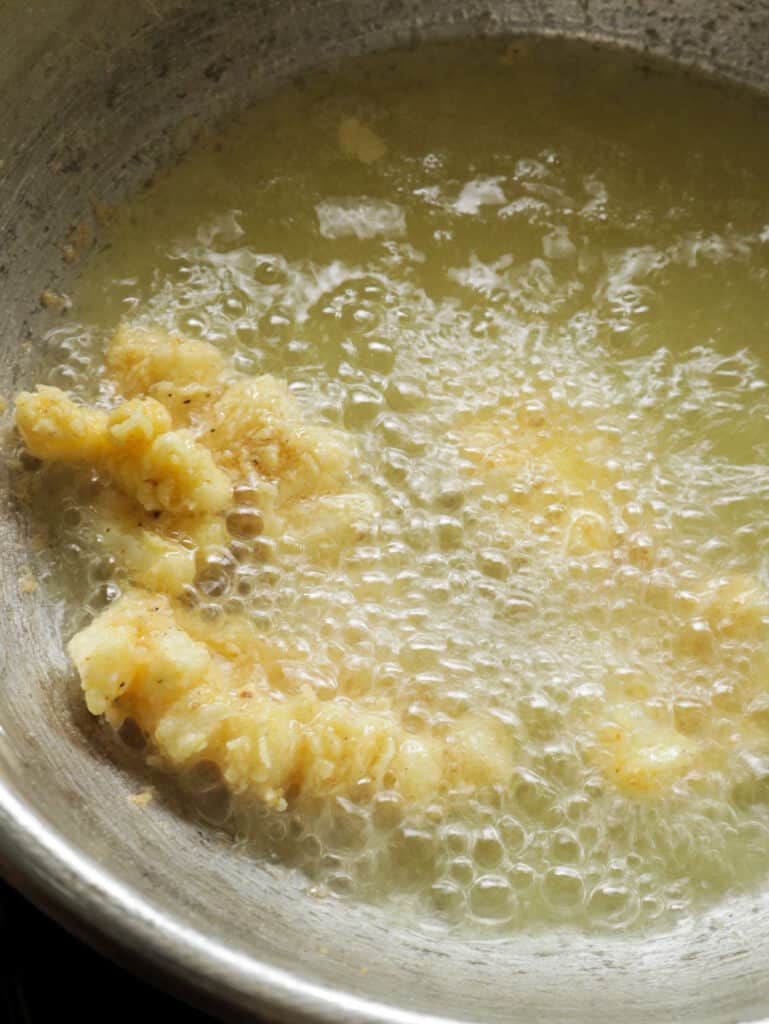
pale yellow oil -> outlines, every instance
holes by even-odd
[[[747,573],[769,587],[769,109],[754,97],[630,57],[579,45],[519,41],[445,44],[367,58],[283,89],[197,146],[126,208],[87,260],[73,307],[49,333],[49,382],[84,400],[104,396],[103,348],[120,320],[161,326],[220,345],[243,371],[285,376],[310,417],[346,428],[356,437],[364,478],[382,501],[375,532],[331,565],[316,566],[299,556],[273,563],[250,537],[236,538],[198,581],[196,603],[205,613],[244,612],[272,637],[296,645],[338,644],[361,701],[386,691],[408,727],[439,726],[470,710],[490,710],[506,723],[519,765],[508,787],[446,797],[412,812],[388,792],[273,812],[203,800],[210,818],[229,825],[249,849],[299,870],[317,897],[344,896],[409,908],[430,923],[485,934],[555,922],[586,928],[665,926],[769,877],[769,735],[753,730],[748,755],[728,697],[746,687],[761,694],[769,629],[728,649],[715,668],[679,655],[670,638],[686,626],[685,592],[692,581]],[[592,559],[555,546],[545,533],[504,525],[505,498],[489,492],[456,443],[457,424],[539,400],[586,417],[610,447],[617,467],[605,499],[619,522],[641,521],[652,556]],[[621,793],[585,754],[586,729],[610,714],[617,680],[654,680],[648,700],[655,711],[697,705],[725,750],[722,766],[649,797]],[[120,574],[78,524],[93,482],[50,468],[36,475],[37,508],[52,518],[51,585],[65,596],[70,634],[120,591]],[[341,143],[352,118],[378,141],[363,157]],[[673,596],[664,611],[653,597],[661,588]]]

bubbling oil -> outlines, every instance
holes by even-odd
[[[349,799],[295,801],[285,813],[231,802],[215,773],[197,768],[183,783],[205,818],[231,829],[246,848],[303,872],[313,893],[384,903],[437,925],[485,934],[548,923],[618,929],[671,923],[765,877],[769,856],[769,731],[754,711],[765,689],[769,634],[762,619],[749,635],[719,641],[717,656],[678,642],[694,628],[690,594],[714,579],[748,578],[768,588],[769,400],[765,346],[769,285],[769,117],[763,101],[640,59],[571,44],[520,41],[443,44],[370,57],[286,87],[196,147],[133,202],[87,264],[72,310],[48,333],[49,382],[84,400],[111,399],[103,368],[104,346],[120,320],[161,327],[219,345],[242,372],[283,376],[311,418],[347,429],[356,439],[363,478],[382,504],[374,532],[328,564],[316,565],[301,551],[271,559],[253,524],[253,496],[244,488],[228,521],[232,544],[210,557],[190,599],[205,616],[244,614],[286,649],[333,650],[344,672],[307,677],[324,700],[349,695],[363,708],[387,698],[407,729],[443,731],[467,711],[486,711],[504,723],[517,766],[508,786],[443,794],[418,809],[363,780]],[[51,530],[50,584],[61,595],[70,634],[122,592],[121,570],[82,524],[99,478],[49,466],[33,472],[33,508]],[[533,505],[517,500],[522,475],[491,481],[471,449],[490,422],[511,436],[510,416],[527,415],[544,443],[558,436],[558,459],[586,459],[593,502],[611,522],[615,541],[587,551],[563,538],[571,488]],[[610,721],[619,695],[689,736],[704,732],[712,759],[651,794],[622,791],[594,756],[597,722]]]

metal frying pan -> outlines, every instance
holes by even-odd
[[[132,776],[110,760],[72,690],[54,614],[41,591],[20,601],[18,586],[28,544],[23,518],[8,497],[7,478],[0,481],[0,862],[7,878],[92,943],[154,979],[235,1020],[253,1014],[293,1021],[410,1022],[442,1021],[525,1022],[706,1022],[769,1019],[769,893],[728,904],[718,931],[696,925],[671,935],[614,939],[521,935],[497,944],[427,936],[399,927],[372,908],[314,900],[283,871],[242,858],[215,834],[202,831],[161,801],[138,812],[127,800]],[[289,76],[341,56],[426,38],[471,33],[559,33],[611,41],[692,62],[769,90],[769,4],[763,0],[646,0],[642,5],[611,0],[322,0],[60,0],[5,0],[0,7],[0,393],[8,397],[34,378],[46,323],[37,298],[44,287],[64,286],[73,269],[62,259],[60,243],[97,201],[121,198],[177,153],[185,135],[178,126],[213,122]]]

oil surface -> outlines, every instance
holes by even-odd
[[[617,929],[672,922],[730,893],[759,883],[769,866],[769,716],[763,708],[769,647],[761,600],[749,631],[725,635],[696,609],[698,593],[748,579],[759,596],[769,583],[769,442],[766,327],[769,295],[769,113],[755,98],[633,58],[575,45],[523,42],[450,44],[369,58],[287,87],[198,146],[129,205],[87,264],[73,308],[48,335],[49,382],[82,399],[111,398],[102,372],[104,347],[119,321],[159,326],[220,345],[243,371],[284,377],[311,417],[345,428],[355,436],[365,481],[382,502],[376,531],[329,566],[313,566],[301,554],[267,565],[247,537],[234,540],[199,578],[194,599],[203,613],[244,612],[280,643],[337,646],[362,704],[386,692],[407,726],[440,728],[470,710],[489,710],[505,723],[519,763],[509,786],[448,796],[410,812],[388,791],[271,813],[204,796],[203,809],[215,823],[227,823],[249,848],[303,871],[313,890],[415,908],[432,923],[483,933],[553,922]],[[65,469],[37,470],[32,503],[52,531],[51,584],[63,598],[68,635],[121,591],[121,574],[79,524],[94,483]],[[621,788],[602,760],[602,726],[615,720],[618,706],[701,744],[690,771],[664,776],[652,793]],[[579,459],[592,505],[611,526],[611,544],[573,536],[574,486],[531,500],[533,483],[515,460],[490,475],[483,447],[497,428],[508,438],[511,416],[573,468]]]

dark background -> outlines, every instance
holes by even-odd
[[[0,1024],[49,1024],[54,1018],[84,1024],[100,1024],[115,1018],[141,1021],[144,1015],[151,1022],[162,1018],[165,1024],[215,1024],[214,1018],[192,1009],[125,972],[84,945],[46,917],[8,886],[0,882]]]

